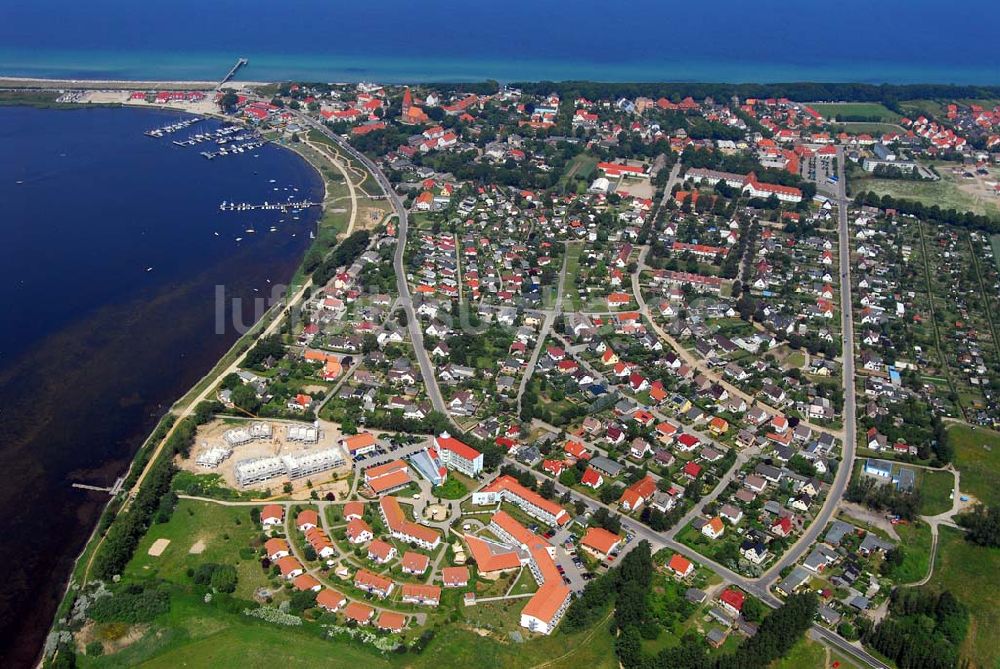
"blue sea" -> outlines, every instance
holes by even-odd
[[[554,80],[756,82],[821,81],[831,82],[1000,84],[1000,54],[995,47],[1000,10],[999,2],[942,3],[928,0],[843,0],[833,3],[810,0],[718,0],[708,3],[642,0],[628,2],[528,0],[496,2],[382,0],[370,3],[300,0],[289,4],[250,0],[175,0],[169,3],[138,3],[131,0],[33,0],[0,8],[0,74],[39,77],[218,80],[239,55],[250,58],[250,66],[239,75],[247,80],[404,81]]]
[[[74,559],[91,531],[108,496],[71,488],[72,481],[107,486],[124,473],[134,453],[165,410],[211,368],[239,335],[234,327],[216,328],[216,285],[248,303],[291,277],[310,241],[319,212],[315,209],[295,219],[275,212],[236,213],[219,211],[221,201],[277,201],[290,195],[321,200],[323,184],[314,169],[292,152],[269,144],[242,156],[205,160],[196,148],[177,147],[170,140],[147,138],[143,132],[186,117],[172,112],[115,108],[55,110],[0,106],[0,307],[4,325],[0,333],[0,509],[0,554],[11,557],[0,593],[0,667],[27,666],[39,650]],[[220,124],[206,120],[172,137],[177,139]]]

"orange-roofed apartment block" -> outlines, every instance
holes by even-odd
[[[393,537],[405,542],[415,544],[427,550],[434,550],[440,542],[440,534],[436,531],[423,525],[408,520],[398,501],[395,497],[387,496],[379,499],[379,508],[383,521],[390,531]]]
[[[570,516],[559,504],[546,499],[537,493],[523,486],[515,479],[508,475],[501,475],[488,485],[473,494],[472,499],[473,503],[479,505],[492,505],[502,501],[507,501],[521,508],[524,512],[548,525],[562,526],[569,522]]]

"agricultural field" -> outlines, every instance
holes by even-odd
[[[971,661],[971,666],[990,668],[1000,665],[1000,647],[997,643],[997,631],[1000,627],[1000,549],[980,547],[967,542],[960,531],[947,527],[940,527],[938,554],[930,585],[949,590],[970,609],[971,619],[968,633],[962,647],[962,655]]]
[[[991,107],[998,103],[998,100],[980,99],[962,99],[954,101],[948,100],[934,100],[927,99],[923,100],[911,100],[900,103],[900,107],[912,118],[922,114],[936,117],[940,117],[945,115],[947,111],[946,106],[953,102],[957,102],[962,105],[977,104],[987,108]]]
[[[818,103],[809,105],[826,118],[833,120],[856,120],[890,122],[896,122],[901,116],[879,103],[850,102],[852,103]]]
[[[587,154],[583,153],[574,157],[567,166],[564,174],[560,180],[558,187],[564,192],[570,191],[575,192],[585,191],[595,174],[598,162],[596,158]]]

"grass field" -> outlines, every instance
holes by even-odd
[[[133,558],[125,570],[126,577],[158,577],[182,584],[189,582],[186,570],[210,562],[236,565],[239,578],[236,595],[249,598],[255,588],[267,581],[255,557],[248,560],[240,559],[239,549],[249,547],[250,541],[261,532],[251,521],[248,507],[228,507],[216,504],[186,500],[180,500],[169,522],[162,524],[154,524],[140,542]],[[159,538],[168,539],[170,543],[160,556],[148,555],[149,548]],[[190,548],[202,541],[205,547],[200,554],[190,554]]]
[[[917,582],[926,576],[929,566],[932,537],[930,527],[926,523],[918,521],[913,523],[904,525],[898,524],[895,528],[901,539],[900,543],[904,552],[904,561],[892,574],[893,580],[901,584]]]
[[[566,273],[562,288],[562,295],[567,307],[573,310],[578,310],[581,303],[580,298],[576,290],[576,286],[574,281],[580,270],[580,259],[583,248],[583,243],[571,243],[567,245]]]
[[[160,667],[172,669],[176,667],[207,667],[249,669],[264,669],[275,665],[294,668],[322,666],[340,668],[363,666],[375,669],[387,669],[391,666],[388,660],[362,647],[341,643],[334,644],[300,628],[288,628],[262,622],[206,605],[193,595],[175,594],[171,599],[171,610],[155,622],[144,637],[125,649],[113,654],[95,658],[78,655],[78,667]]]
[[[962,656],[969,659],[974,667],[990,669],[1000,666],[1000,646],[997,642],[997,631],[1000,627],[1000,549],[980,547],[967,542],[960,531],[946,527],[940,527],[938,555],[930,585],[948,589],[970,609],[971,619],[969,632],[962,649]]]
[[[566,170],[559,182],[558,188],[565,192],[567,188],[575,182],[581,179],[588,182],[595,173],[598,162],[596,158],[585,153],[581,153],[571,160],[566,167]]]
[[[880,195],[889,195],[895,198],[901,198],[921,201],[928,205],[936,204],[943,209],[955,209],[961,211],[971,211],[975,213],[1000,218],[1000,209],[994,201],[980,200],[970,194],[963,191],[942,171],[942,179],[938,181],[912,181],[869,178],[852,181],[852,192],[872,191]]]
[[[1000,504],[1000,433],[980,427],[973,427],[962,424],[954,424],[948,427],[949,442],[955,450],[955,465],[961,472],[961,491],[970,493],[985,504],[993,505]]]
[[[936,515],[950,510],[952,506],[951,494],[954,488],[954,477],[952,473],[947,471],[935,471],[923,470],[918,472],[919,480],[919,492],[921,497],[919,511],[920,515]]]
[[[961,104],[978,104],[990,109],[997,102],[993,100],[981,100],[961,99],[956,101],[948,100],[911,100],[899,103],[901,107],[912,119],[920,114],[928,114],[937,117],[943,116],[947,113],[946,105],[952,102],[957,102]]]
[[[770,664],[770,669],[818,669],[826,667],[826,648],[820,643],[807,638],[803,638],[793,646],[786,656]]]
[[[880,103],[859,103],[825,103],[811,104],[810,106],[826,118],[835,120],[836,116],[877,118],[882,121],[896,121],[901,117]]]
[[[990,240],[995,263],[998,271],[1000,271],[1000,234],[991,235]]]

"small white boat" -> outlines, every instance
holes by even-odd
[[[252,228],[247,228],[245,231],[246,233],[251,234],[255,233],[255,230]]]
[[[243,239],[242,237],[238,237],[234,240],[237,242],[241,242]]]
[[[147,272],[147,273],[152,271],[153,269],[153,267],[147,267],[145,271]]]

